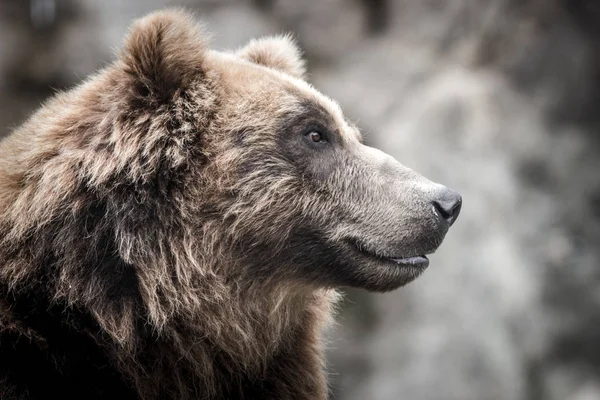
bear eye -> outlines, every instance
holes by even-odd
[[[324,139],[324,135],[317,131],[311,131],[306,134],[306,137],[313,142],[317,143],[321,143],[328,142]]]

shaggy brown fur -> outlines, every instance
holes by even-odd
[[[208,49],[202,33],[188,15],[177,10],[154,13],[134,24],[117,61],[72,91],[57,95],[0,145],[0,392],[2,399],[59,397],[66,398],[212,399],[229,398],[325,399],[327,391],[322,358],[321,330],[328,324],[337,295],[334,288],[343,284],[387,291],[413,280],[421,270],[380,265],[388,247],[375,250],[356,268],[345,237],[355,240],[355,226],[339,222],[365,220],[364,229],[372,235],[356,245],[363,251],[382,237],[385,243],[394,235],[377,231],[382,225],[355,211],[376,195],[368,191],[369,179],[350,174],[360,170],[358,162],[329,156],[345,166],[321,179],[326,162],[307,165],[303,141],[302,126],[315,120],[338,136],[334,139],[350,149],[361,149],[359,132],[347,123],[337,105],[303,82],[304,64],[294,43],[286,36],[255,41],[236,53],[220,53]],[[424,254],[438,246],[447,229],[436,218],[421,194],[407,197],[402,212],[414,220],[416,210],[427,210],[418,230],[408,225],[400,240],[411,253]],[[388,176],[392,160],[368,150],[361,160],[380,165]],[[399,176],[424,183],[406,169]],[[325,155],[315,147],[315,162]],[[381,190],[389,185],[373,183]]]

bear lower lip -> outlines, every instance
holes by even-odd
[[[364,256],[366,256],[371,259],[390,264],[392,263],[398,266],[411,268],[424,269],[428,267],[429,263],[429,259],[425,255],[421,255],[405,257],[398,257],[382,256],[367,250],[362,246],[355,241],[348,241],[354,249]]]
[[[429,261],[426,256],[422,255],[423,256],[418,256],[402,258],[391,258],[389,259],[397,264],[405,266],[409,266],[421,268],[425,268],[429,265]]]

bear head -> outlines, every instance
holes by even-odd
[[[352,286],[378,291],[394,289],[411,281],[423,271],[428,263],[426,255],[436,250],[460,211],[461,199],[457,193],[424,178],[381,151],[364,145],[358,129],[345,118],[338,104],[317,91],[304,80],[305,70],[299,49],[288,35],[255,40],[236,52],[216,52],[208,49],[201,33],[182,15],[175,13],[159,13],[143,19],[134,26],[126,44],[121,61],[129,80],[123,84],[123,113],[133,127],[160,127],[156,141],[165,144],[158,157],[179,164],[187,173],[180,191],[186,191],[193,208],[187,214],[197,228],[196,239],[205,243],[218,241],[221,255],[224,242],[231,262],[223,262],[231,276],[250,274],[253,280],[299,281],[322,286]],[[170,175],[175,168],[156,159],[151,175]],[[154,134],[137,129],[137,136]],[[148,137],[121,139],[151,141]],[[169,186],[166,180],[158,185]]]

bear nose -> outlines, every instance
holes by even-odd
[[[447,222],[450,227],[456,220],[460,212],[462,204],[462,198],[460,194],[448,188],[444,188],[444,190],[439,193],[437,197],[432,203],[436,214]]]

